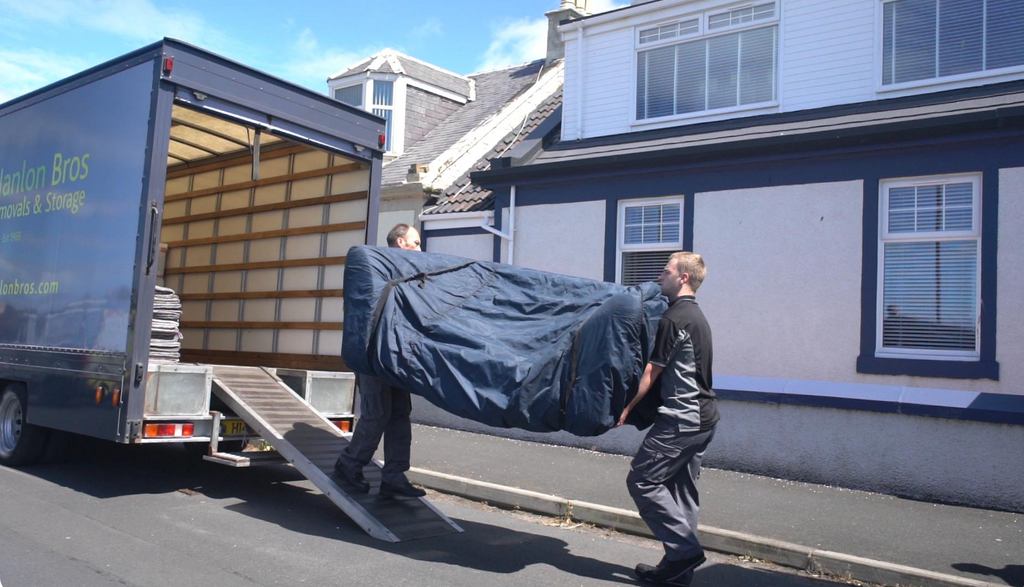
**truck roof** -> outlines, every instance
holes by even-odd
[[[267,127],[285,137],[294,133],[293,125],[354,143],[359,148],[382,151],[383,145],[380,139],[386,128],[384,119],[321,94],[176,39],[165,38],[156,42],[16,98],[0,105],[0,117],[120,71],[151,61],[162,60],[154,65],[154,77],[176,86],[176,102],[202,102],[210,97],[242,108],[231,113],[242,118],[252,114],[252,122]],[[174,61],[171,70],[164,66],[166,58]],[[308,139],[307,133],[297,133]]]

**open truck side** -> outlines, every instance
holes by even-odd
[[[181,42],[166,39],[0,106],[0,464],[23,465],[37,460],[52,429],[124,443],[212,440],[243,437],[246,427],[214,428],[217,397],[211,397],[212,365],[223,364],[280,368],[306,396],[323,381],[320,401],[351,420],[352,384],[341,385],[341,282],[345,252],[350,245],[374,242],[385,120]],[[184,308],[182,365],[158,365],[148,359],[154,293],[160,265],[167,274],[158,280],[179,292]]]

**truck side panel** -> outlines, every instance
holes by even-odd
[[[133,319],[132,305],[140,221],[143,174],[146,160],[154,74],[152,62],[146,62],[0,116],[0,363],[4,376],[21,377],[28,383],[29,422],[106,438],[121,436],[119,421]]]

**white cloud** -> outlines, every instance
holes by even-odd
[[[321,47],[316,35],[307,27],[299,33],[283,63],[276,66],[283,78],[321,93],[326,93],[327,87],[326,82],[327,78],[381,50],[384,47],[366,48],[354,51],[336,47]]]
[[[523,19],[498,23],[492,27],[495,32],[494,37],[477,67],[477,71],[486,71],[545,57],[549,21],[545,18],[538,19]],[[593,14],[624,7],[629,5],[628,0],[589,0],[588,10]]]
[[[34,22],[45,22],[51,24],[65,24],[111,34],[129,39],[153,42],[165,36],[178,38],[207,47],[222,47],[225,43],[223,36],[205,22],[201,15],[186,11],[160,9],[148,0],[37,0],[30,2],[15,0],[0,0],[0,8],[7,18],[19,18]]]
[[[443,35],[442,21],[437,17],[430,17],[413,29],[413,35],[418,37],[435,36],[439,36]]]
[[[0,28],[6,29],[0,37],[0,101],[16,97],[117,55],[89,55],[85,52],[61,53],[39,49],[23,49],[32,42],[28,32],[43,26],[81,40],[80,45],[87,48],[89,35],[103,34],[125,41],[130,45],[153,42],[167,36],[181,39],[219,53],[242,53],[241,46],[231,41],[207,23],[198,14],[158,8],[149,0],[36,0],[29,2],[18,0],[0,0],[0,14],[4,15]]]
[[[538,19],[522,19],[508,22],[498,23],[494,28],[496,33],[478,66],[478,71],[485,71],[526,62],[544,57],[546,53],[548,22],[546,18]]]
[[[91,65],[84,59],[38,50],[11,50],[0,47],[0,103],[2,103],[85,69]]]
[[[589,11],[593,14],[595,14],[629,6],[629,1],[603,0],[589,0],[588,7]]]

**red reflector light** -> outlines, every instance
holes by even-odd
[[[165,74],[169,74],[173,71],[174,63],[174,58],[165,58],[163,62],[163,70]]]
[[[336,427],[345,432],[351,431],[352,427],[352,422],[349,420],[340,420],[332,422]]]
[[[149,438],[184,437],[191,437],[194,433],[194,424],[188,423],[186,424],[146,424],[144,427],[144,437]]]
[[[382,133],[382,134],[379,135],[378,140],[379,148],[383,148],[386,144],[386,135]]]

